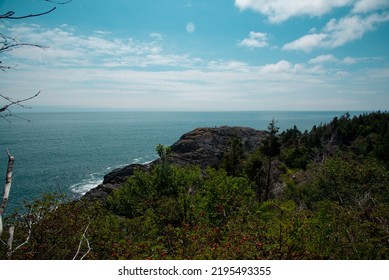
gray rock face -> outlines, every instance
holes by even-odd
[[[130,164],[130,165],[120,168],[115,169],[109,173],[104,176],[103,184],[109,184],[107,183],[116,184],[114,183],[120,184],[126,181],[126,178],[133,175],[136,169],[137,170],[147,171],[151,168],[150,164]]]
[[[172,152],[170,158],[172,163],[180,166],[191,165],[197,165],[204,169],[208,166],[218,168],[221,163],[228,144],[229,139],[233,138],[237,138],[242,141],[243,147],[246,152],[251,152],[258,148],[264,139],[266,132],[244,127],[234,127],[222,126],[224,127],[206,128],[198,128],[185,134],[175,143],[171,147]],[[132,164],[115,170],[104,176],[104,182],[85,194],[84,198],[92,200],[97,199],[104,201],[109,194],[115,189],[121,186],[129,177],[133,175],[135,170],[142,170],[147,171],[160,161],[157,160],[151,163],[143,165],[139,164]]]
[[[227,147],[229,139],[233,138],[237,138],[241,140],[245,151],[250,152],[254,151],[262,142],[264,138],[265,132],[256,130],[251,128],[241,127],[226,127],[210,128],[198,128],[190,132],[183,135],[176,143],[171,146],[172,151],[171,160],[174,163],[180,165],[198,165],[205,169],[207,166],[214,167],[219,167],[220,165]]]
[[[100,200],[104,202],[109,194],[115,189],[119,187],[126,181],[128,177],[132,176],[136,170],[140,170],[147,171],[151,169],[151,164],[144,164],[146,165],[138,164],[130,164],[130,165],[120,168],[115,169],[106,175],[104,177],[103,183],[92,189],[85,194],[82,198],[89,200]]]

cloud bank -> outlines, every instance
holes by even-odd
[[[375,30],[379,24],[389,22],[389,12],[384,13],[374,13],[367,16],[363,15],[349,15],[340,19],[336,19],[334,18],[327,22],[327,23],[320,33],[308,34],[282,46],[284,50],[295,50],[309,52],[315,49],[332,49],[340,47],[346,44],[360,39],[368,32]]]

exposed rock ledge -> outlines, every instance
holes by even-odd
[[[224,127],[206,128],[198,128],[185,134],[175,143],[171,147],[171,162],[179,166],[192,165],[197,165],[202,168],[211,167],[218,167],[221,163],[225,151],[226,151],[228,140],[232,138],[237,138],[241,139],[245,151],[248,152],[254,151],[263,141],[266,132],[244,127],[234,127],[222,126]],[[97,199],[103,200],[115,189],[121,186],[129,177],[133,175],[135,170],[139,169],[148,171],[160,160],[156,160],[148,164],[131,164],[122,168],[116,169],[104,176],[103,183],[94,188],[85,194],[84,198],[92,200]]]

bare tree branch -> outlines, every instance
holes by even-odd
[[[48,11],[36,14],[25,15],[25,16],[14,17],[15,12],[11,11],[8,12],[2,15],[0,15],[0,19],[21,19],[33,17],[36,17],[44,15],[50,13],[56,9],[56,7],[54,7]]]
[[[48,48],[37,44],[25,43],[15,43],[11,45],[4,45],[4,46],[0,48],[0,53],[3,52],[10,51],[15,48],[18,47],[25,46],[29,46],[41,48]]]
[[[88,255],[91,250],[90,244],[88,239],[85,237],[84,239],[86,240],[88,248],[87,252],[79,259],[82,260]]]
[[[41,13],[25,15],[23,16],[18,16],[14,17],[15,12],[13,11],[9,11],[6,13],[2,15],[0,15],[0,19],[17,19],[15,20],[27,18],[36,17],[48,14],[52,12],[57,8],[55,7],[53,7],[53,8],[47,11]],[[66,4],[72,1],[72,0],[65,1],[63,2],[59,2],[52,0],[43,0],[46,2],[62,5]]]
[[[10,124],[12,122],[7,118],[11,117],[23,120],[24,121],[26,121],[30,123],[31,121],[31,120],[24,118],[14,114],[10,111],[8,110],[9,113],[4,115],[0,115],[1,119],[2,118]],[[30,108],[32,107],[28,107],[26,108]]]
[[[32,96],[24,99],[18,100],[13,100],[10,98],[1,94],[0,93],[0,97],[4,98],[6,100],[11,103],[6,105],[1,108],[0,109],[0,113],[6,111],[10,106],[15,105],[25,108],[29,108],[22,104],[21,103],[32,99],[36,97],[40,94],[40,90],[39,92]]]
[[[3,214],[5,208],[8,200],[11,186],[12,182],[12,174],[14,161],[14,157],[10,154],[9,150],[7,148],[8,162],[6,177],[6,181],[4,189],[4,193],[2,203],[0,206],[0,214]]]
[[[14,236],[15,226],[11,226],[9,229],[9,237],[7,243],[7,251],[8,249],[7,254],[8,258],[11,258],[12,254],[13,250],[12,252],[13,240]]]
[[[32,225],[33,223],[31,218],[28,218],[31,216],[32,210],[33,208],[31,207],[29,212],[27,216],[26,214],[26,221],[28,229],[28,235],[25,241],[16,247],[11,253],[15,252],[16,251],[28,243],[31,237],[32,231]]]
[[[51,0],[44,0],[44,1],[56,4],[60,4],[63,5],[68,3],[72,1],[73,0],[69,0],[64,2],[59,2]]]
[[[32,208],[30,210],[30,214],[27,216],[26,221],[28,229],[28,235],[25,241],[19,245],[13,250],[13,243],[15,228],[15,226],[10,226],[9,231],[9,237],[6,244],[1,238],[3,231],[3,221],[2,217],[9,198],[10,191],[12,183],[12,175],[14,162],[14,158],[7,148],[8,162],[6,176],[6,180],[4,188],[4,192],[0,207],[0,242],[7,246],[7,255],[10,259],[13,252],[19,249],[29,242],[32,232],[32,220],[28,218],[31,214]],[[25,43],[18,42],[15,38],[11,38],[0,32],[0,53],[11,51],[18,47],[29,46],[44,48],[44,47],[37,44]],[[5,99],[9,103],[0,108],[0,113],[7,111],[10,113],[8,114],[0,114],[1,119],[2,117],[9,122],[7,118],[8,116],[12,116],[24,119],[13,115],[9,109],[10,106],[16,105],[25,108],[29,108],[21,103],[31,100],[40,94],[40,91],[34,95],[24,99],[14,100],[7,96],[0,94],[1,98]],[[56,7],[51,8],[51,9],[41,13],[25,15],[23,16],[15,16],[15,11],[9,11],[3,14],[0,14],[0,19],[8,19],[15,20],[36,17],[48,14],[54,11]],[[88,247],[88,251],[80,258],[83,259],[91,250],[89,242],[85,235],[89,225],[89,223],[84,232],[80,242],[84,239],[86,240]],[[71,2],[72,0],[63,1],[61,2],[53,0],[42,0],[44,1],[62,5]],[[0,60],[0,71],[6,72],[5,70],[13,68],[10,66],[3,66]],[[76,255],[80,252],[78,251]],[[81,245],[80,243],[79,249]]]
[[[86,255],[91,251],[91,249],[89,241],[86,237],[86,233],[89,227],[90,223],[89,222],[86,228],[83,233],[82,237],[81,237],[77,251],[73,258],[73,260],[75,260],[80,252],[81,247],[84,239],[85,239],[87,244],[88,248],[87,252],[79,259],[82,260],[83,260]]]
[[[4,189],[4,193],[1,205],[0,206],[0,237],[3,231],[2,215],[7,204],[11,187],[12,181],[12,174],[14,162],[14,158],[10,153],[8,149],[7,148],[8,159],[8,163],[6,175],[6,181]]]
[[[14,16],[14,12],[12,11],[10,11],[2,15],[0,15],[0,19],[3,18],[7,18],[12,16],[13,14]]]
[[[27,46],[40,48],[43,49],[49,48],[38,44],[26,43],[19,42],[16,38],[12,38],[7,36],[2,33],[0,33],[0,53],[7,52],[11,51],[19,47],[23,47]],[[4,66],[3,64],[2,66],[2,61],[0,61],[0,70],[7,72],[4,70],[8,70],[13,68],[12,67],[8,65]]]

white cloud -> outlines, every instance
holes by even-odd
[[[285,44],[282,49],[285,50],[301,50],[307,52],[309,52],[315,48],[322,46],[326,39],[328,35],[323,33],[318,33],[320,34],[309,34],[302,37],[292,42]]]
[[[260,66],[250,66],[240,61],[217,61],[212,64],[220,69],[207,68],[203,70],[197,69],[190,69],[175,71],[147,71],[124,68],[93,67],[51,68],[38,67],[31,71],[22,69],[9,72],[2,81],[0,88],[11,95],[22,92],[43,91],[38,100],[32,100],[31,105],[45,104],[51,105],[131,109],[166,110],[311,110],[355,110],[382,109],[382,96],[386,96],[388,76],[389,71],[384,69],[376,72],[363,71],[347,73],[341,70],[333,72],[325,72],[317,65],[313,66],[296,64],[281,59],[277,63]],[[351,100],[355,103],[351,104],[347,100]],[[353,83],[345,82],[352,79]]]
[[[351,76],[350,73],[349,73],[346,71],[339,71],[335,73],[337,74],[336,75],[340,77],[347,77]]]
[[[379,24],[389,21],[389,12],[380,14],[376,13],[367,16],[355,15],[349,15],[339,19],[334,18],[327,22],[321,33],[310,34],[302,36],[302,37],[283,46],[283,50],[301,50],[307,52],[309,52],[316,48],[327,48],[331,49],[339,47],[351,42],[362,38],[365,33],[375,30]]]
[[[276,73],[287,72],[291,72],[293,68],[293,65],[289,62],[285,60],[282,60],[274,64],[268,64],[261,67],[261,72],[270,73]]]
[[[351,10],[355,13],[366,13],[382,9],[388,8],[389,6],[389,1],[387,0],[358,0],[355,4],[353,10]]]
[[[43,50],[29,47],[21,48],[7,54],[18,64],[30,62],[43,63],[52,67],[56,66],[67,67],[87,66],[102,67],[149,67],[156,66],[189,68],[198,63],[202,63],[200,59],[184,54],[170,53],[164,50],[163,43],[163,36],[158,33],[151,33],[148,40],[138,41],[131,38],[115,38],[107,32],[104,37],[100,31],[87,36],[78,34],[73,30],[65,26],[51,29],[43,28],[37,25],[14,25],[9,29],[12,37],[16,37],[25,42],[37,42],[44,46],[49,46],[49,48]]]
[[[377,25],[384,22],[389,21],[389,12],[384,14],[372,14],[366,17],[356,15],[344,17],[338,20],[332,19],[328,22],[324,29],[324,32],[328,33],[330,39],[327,43],[330,48],[333,48],[341,46],[349,42],[362,38],[364,34],[375,29]]]
[[[366,92],[374,96],[386,96],[388,82],[387,75],[383,76],[383,70],[375,73],[359,72],[350,72],[347,81],[352,78],[354,83],[345,82],[342,63],[352,63],[352,57],[339,60],[338,69],[332,70],[325,69],[323,65],[317,63],[331,60],[330,55],[313,58],[312,64],[297,64],[285,59],[264,65],[253,65],[246,62],[232,59],[208,61],[189,54],[168,51],[164,41],[157,40],[158,36],[154,35],[141,41],[130,38],[116,38],[111,34],[99,36],[93,33],[89,36],[77,34],[74,30],[63,27],[55,29],[45,29],[38,26],[24,26],[16,25],[13,32],[25,41],[39,42],[50,47],[47,51],[31,48],[22,48],[17,51],[6,53],[24,65],[2,77],[0,89],[10,95],[26,92],[43,90],[39,99],[32,100],[33,104],[60,105],[92,107],[104,107],[132,109],[179,110],[250,110],[273,109],[295,110],[336,109],[333,104],[350,104],[346,102],[334,103],[334,99],[339,98],[335,89],[344,90],[344,101],[354,94]],[[361,98],[361,102],[356,105],[366,110],[366,99]],[[316,38],[317,42],[325,41],[329,35],[324,34],[323,38]],[[381,97],[380,102],[372,103],[371,108],[383,104]],[[333,29],[339,22],[333,22]],[[312,43],[310,48],[315,48],[316,44]]]
[[[343,63],[349,65],[355,64],[358,63],[359,60],[356,58],[351,57],[347,57],[343,59],[342,62]]]
[[[235,5],[241,10],[251,9],[262,14],[267,17],[270,22],[277,23],[284,21],[292,17],[299,16],[321,16],[330,12],[335,8],[343,7],[349,5],[356,0],[313,0],[315,1],[300,0],[235,0]]]
[[[337,62],[338,60],[332,55],[321,55],[309,60],[309,63],[312,64],[321,64],[329,62]]]
[[[155,40],[159,40],[157,41],[162,40],[163,40],[163,35],[158,33],[152,33],[148,36],[151,36],[149,37]]]
[[[247,47],[251,49],[255,48],[259,48],[263,47],[268,46],[267,38],[267,34],[265,33],[251,31],[248,38],[246,38],[239,43],[239,46]]]
[[[217,61],[210,61],[208,64],[208,69],[211,71],[228,71],[247,72],[251,72],[253,68],[254,67],[251,67],[246,63],[238,61],[232,60],[227,61],[221,60]]]
[[[94,33],[101,36],[105,36],[111,34],[111,32],[102,30],[98,30],[94,31]],[[68,27],[67,25],[63,25],[60,27]]]

